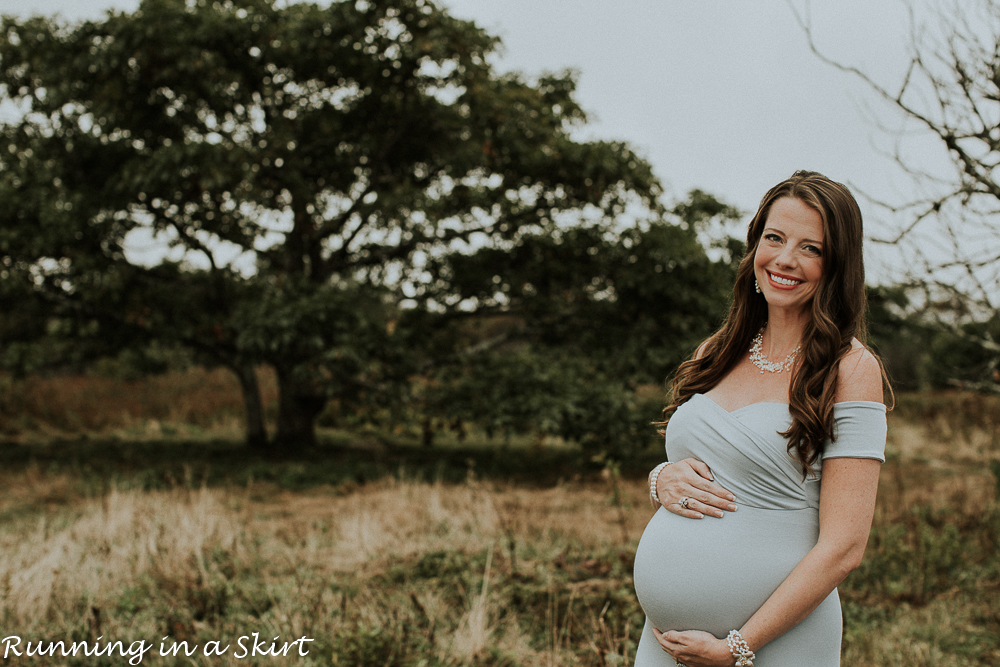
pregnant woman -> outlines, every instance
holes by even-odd
[[[747,233],[747,253],[739,265],[731,309],[724,324],[676,371],[670,404],[664,411],[667,459],[650,474],[650,493],[658,508],[642,535],[635,558],[634,579],[637,596],[647,616],[634,664],[638,667],[708,666],[831,667],[840,665],[842,618],[836,586],[860,563],[870,530],[886,434],[882,368],[877,358],[865,346],[865,289],[860,208],[846,187],[814,172],[798,172],[766,193]]]

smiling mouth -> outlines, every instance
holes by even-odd
[[[779,285],[787,287],[792,287],[800,284],[805,281],[781,277],[774,274],[769,271],[767,271],[770,280]]]

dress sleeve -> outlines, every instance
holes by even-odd
[[[834,404],[834,425],[836,438],[826,443],[822,458],[855,458],[874,459],[884,462],[887,430],[885,404],[869,401],[848,401]]]

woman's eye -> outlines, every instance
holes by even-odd
[[[820,249],[815,246],[808,245],[804,247],[808,253],[815,256],[819,256],[822,254]]]
[[[772,242],[779,242],[782,240],[781,237],[775,234],[766,234],[765,239]]]

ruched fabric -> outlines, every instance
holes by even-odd
[[[634,579],[637,596],[647,618],[634,663],[635,667],[674,667],[675,663],[659,646],[651,630],[703,630],[723,639],[730,630],[741,628],[816,543],[819,529],[819,494],[822,471],[821,463],[804,479],[800,464],[787,452],[787,440],[779,434],[792,424],[787,403],[757,403],[729,412],[704,395],[697,394],[676,410],[667,427],[667,459],[697,458],[709,466],[717,482],[735,494],[738,512],[726,512],[723,518],[686,519],[661,508],[653,515],[640,540],[635,558]],[[834,667],[839,665],[842,624],[839,598],[835,589],[807,619],[758,651],[755,663],[763,667]],[[835,440],[826,444],[822,459],[845,457],[884,460],[886,429],[884,404],[865,401],[838,402],[834,408]]]

